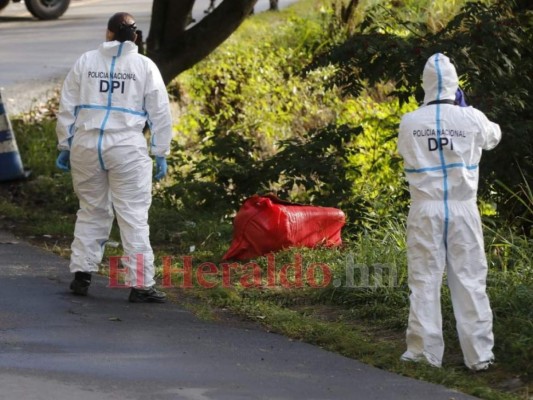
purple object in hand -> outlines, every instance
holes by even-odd
[[[464,92],[461,90],[463,89],[458,88],[456,92],[455,103],[460,106],[463,107],[468,107],[468,105],[466,102]]]

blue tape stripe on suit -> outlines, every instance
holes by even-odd
[[[121,54],[123,46],[122,42],[119,47],[117,55],[113,56],[111,66],[110,72],[109,89],[108,97],[107,110],[106,114],[102,122],[98,143],[98,155],[101,167],[104,170],[106,170],[102,155],[102,147],[101,149],[102,144],[105,127],[107,123],[111,111],[112,97],[112,85],[114,72],[116,60]]]
[[[427,167],[416,169],[412,169],[406,168],[403,170],[407,173],[419,173],[435,171],[440,171],[444,168],[441,166],[436,166],[432,167]],[[443,167],[447,169],[458,168],[465,168],[469,170],[473,170],[478,168],[478,164],[470,165],[466,165],[463,163],[451,163],[453,164],[448,164]]]
[[[444,203],[445,224],[444,225],[444,241],[445,247],[447,250],[448,244],[449,213],[448,198],[448,175],[444,153],[442,148],[439,144],[439,154],[441,162],[441,168],[443,172],[443,181]],[[442,73],[439,64],[439,57],[438,53],[435,57],[435,64],[437,73],[438,81],[437,101],[439,101],[441,96],[442,88]],[[436,119],[437,139],[437,143],[441,144],[441,122],[440,118],[441,110],[441,104],[437,102],[436,107]]]

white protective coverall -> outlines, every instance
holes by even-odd
[[[151,60],[138,53],[137,46],[132,42],[107,41],[96,50],[87,52],[79,58],[67,76],[62,89],[57,128],[58,150],[70,150],[70,161],[74,188],[80,203],[75,229],[70,266],[71,272],[96,272],[103,255],[104,245],[108,240],[114,217],[113,208],[116,214],[124,252],[123,264],[127,269],[126,284],[138,287],[151,287],[154,283],[154,258],[149,239],[148,211],[151,204],[152,164],[143,130],[147,121],[151,129],[151,152],[155,157],[168,155],[172,133],[172,126],[168,95],[159,70]]]
[[[408,282],[410,289],[410,312],[406,337],[407,351],[402,355],[403,360],[426,361],[437,367],[441,366],[444,349],[440,296],[443,273],[446,271],[461,346],[466,366],[472,369],[479,369],[493,360],[492,313],[486,291],[487,262],[485,257],[481,222],[476,202],[480,159],[482,151],[494,148],[502,137],[499,125],[489,121],[482,112],[472,107],[460,107],[453,104],[458,86],[458,78],[455,68],[448,58],[442,54],[435,54],[427,61],[423,73],[424,104],[418,109],[403,116],[399,128],[398,149],[404,160],[405,172],[410,186],[411,206],[407,223]]]

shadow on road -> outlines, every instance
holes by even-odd
[[[5,22],[16,22],[35,21],[39,21],[29,16],[1,16],[0,14],[0,23]]]

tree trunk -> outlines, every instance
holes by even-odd
[[[257,0],[224,0],[208,15],[190,29],[186,29],[195,0],[153,0],[151,25],[147,42],[147,55],[158,65],[166,85],[182,72],[188,69],[206,57],[231,35],[251,12]]]
[[[278,4],[278,0],[270,0],[270,10],[273,11],[278,11],[279,9]]]

